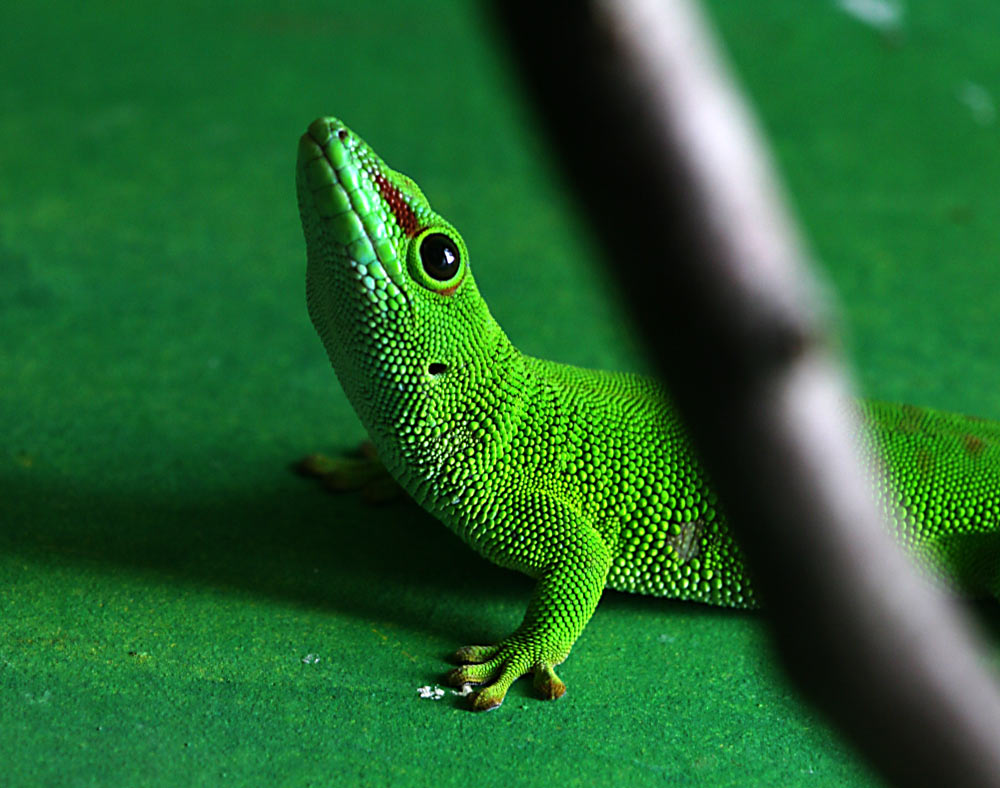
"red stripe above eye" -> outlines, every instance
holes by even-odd
[[[380,173],[376,173],[373,178],[379,190],[381,195],[388,205],[394,216],[398,225],[407,237],[411,238],[415,236],[419,230],[417,218],[399,190],[389,182],[387,178]]]

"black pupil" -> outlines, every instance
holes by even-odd
[[[458,249],[452,240],[446,235],[439,233],[433,233],[424,237],[420,246],[420,255],[424,270],[432,278],[439,281],[446,281],[452,278],[457,273],[460,261]]]

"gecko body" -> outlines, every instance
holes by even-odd
[[[666,391],[658,382],[633,374],[589,370],[529,357],[516,349],[492,317],[471,273],[468,249],[456,228],[434,211],[416,183],[388,167],[362,139],[336,118],[318,118],[300,139],[297,178],[299,204],[307,251],[307,301],[310,316],[341,384],[390,474],[414,499],[487,559],[537,579],[521,626],[495,645],[459,648],[449,681],[481,686],[472,697],[473,709],[496,708],[515,679],[530,672],[542,697],[558,698],[566,688],[555,672],[594,611],[605,588],[734,607],[753,607],[757,603],[738,545]],[[902,405],[860,402],[871,464],[881,452],[888,482],[875,490],[901,541],[933,572],[965,593],[997,593],[995,536],[1000,520],[1000,424]]]

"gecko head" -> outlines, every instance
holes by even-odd
[[[387,400],[407,399],[436,384],[456,366],[468,366],[490,342],[490,336],[498,330],[477,290],[471,273],[465,243],[453,226],[436,213],[413,180],[389,168],[362,139],[335,117],[314,120],[299,142],[297,177],[298,199],[307,249],[307,300],[310,315],[344,388],[365,422],[364,409],[386,412]]]

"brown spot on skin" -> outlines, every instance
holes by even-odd
[[[920,430],[920,423],[923,416],[923,412],[920,408],[907,404],[901,406],[902,416],[897,426],[900,431],[909,434],[914,434]]]
[[[376,173],[373,178],[379,190],[381,195],[388,205],[394,216],[398,225],[407,237],[412,238],[419,232],[417,218],[401,192],[389,182],[387,178],[381,173]]]
[[[968,434],[963,437],[963,444],[968,454],[974,458],[979,458],[985,448],[984,442],[979,438],[970,434]]]
[[[701,519],[696,521],[680,524],[680,533],[668,535],[664,541],[672,548],[681,563],[697,557],[700,551],[700,537],[705,525]]]
[[[925,475],[930,475],[934,469],[935,459],[933,454],[925,449],[921,449],[916,453],[915,460],[918,470]]]

